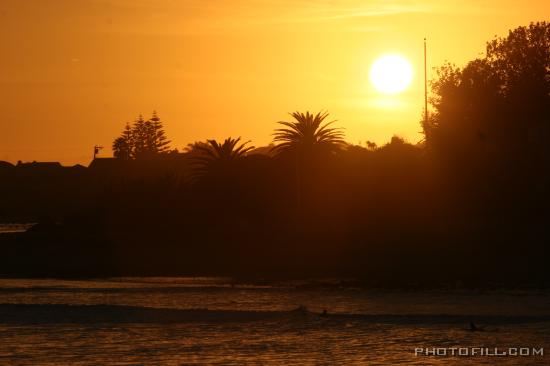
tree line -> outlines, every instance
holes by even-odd
[[[510,31],[507,37],[497,38],[487,43],[485,56],[472,61],[462,68],[449,63],[437,68],[437,77],[431,83],[430,104],[433,110],[428,119],[421,122],[424,139],[420,146],[427,151],[462,166],[476,167],[482,170],[481,164],[496,164],[498,160],[513,163],[509,158],[536,161],[550,159],[548,148],[550,104],[548,99],[550,94],[550,36],[549,23],[544,21],[520,27]],[[283,126],[275,131],[273,143],[275,147],[267,151],[271,155],[293,152],[302,156],[318,154],[321,149],[332,154],[353,147],[344,141],[344,136],[341,130],[323,122],[329,116],[325,111],[315,114],[296,112],[291,114],[294,120],[278,122]],[[116,138],[113,144],[114,157],[124,159],[133,159],[152,154],[161,154],[171,151],[162,123],[155,112],[152,118],[146,121],[140,116],[132,126],[127,124],[120,137]],[[245,156],[254,149],[231,137],[222,142],[209,140],[188,145],[186,150],[197,157],[197,165],[200,171],[213,160],[230,160]],[[372,150],[378,146],[367,141],[367,149]]]

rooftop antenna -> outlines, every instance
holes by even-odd
[[[424,85],[425,89],[424,98],[424,120],[427,125],[428,122],[428,111],[427,90],[427,66],[426,45],[426,38],[424,38]]]
[[[98,155],[101,149],[103,149],[103,147],[98,145],[96,145],[94,146],[94,150],[93,159],[95,160],[97,155]]]

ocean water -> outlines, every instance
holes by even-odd
[[[232,365],[372,365],[380,364],[457,365],[550,365],[550,293],[543,291],[389,291],[327,286],[306,282],[259,286],[235,284],[225,278],[113,278],[109,279],[79,281],[20,279],[0,279],[0,365],[198,365],[209,364]],[[478,353],[515,352],[530,351],[530,355],[489,356]],[[468,331],[470,321],[483,328],[483,331]],[[432,355],[436,348],[448,355]],[[544,355],[533,354],[533,347],[537,353],[543,348]],[[459,356],[458,352],[468,352],[470,356]],[[320,315],[326,309],[327,316]]]

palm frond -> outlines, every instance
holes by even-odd
[[[250,151],[256,147],[252,146],[247,146],[251,141],[247,141],[239,144],[241,137],[235,139],[230,137],[225,139],[222,143],[212,139],[205,142],[207,143],[196,143],[189,147],[188,151],[192,154],[191,158],[192,172],[192,178],[195,179],[213,170],[215,166],[225,165],[229,165],[242,158]]]
[[[336,120],[328,122],[323,124],[324,120],[329,116],[329,112],[323,111],[319,112],[315,115],[307,111],[303,113],[297,111],[289,114],[296,120],[291,122],[287,121],[276,122],[283,127],[275,129],[274,133],[272,134],[275,145],[271,150],[280,153],[301,147],[307,149],[313,149],[322,147],[328,151],[333,152],[338,150],[345,144],[344,137],[344,133],[341,128],[336,128],[330,127]]]

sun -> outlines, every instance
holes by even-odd
[[[387,94],[394,94],[402,92],[410,85],[413,77],[413,70],[409,61],[405,58],[399,55],[383,55],[376,59],[372,65],[370,71],[370,81],[378,91]]]

